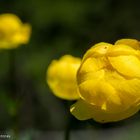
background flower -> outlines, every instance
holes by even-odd
[[[31,31],[31,26],[28,24],[23,24],[21,21],[16,15],[12,14],[1,14],[0,17],[0,48],[3,49],[9,49],[18,47],[20,44],[24,44],[28,43],[30,37]]]
[[[74,57],[70,55],[66,55],[57,60],[53,60],[49,66],[47,72],[47,82],[49,86],[55,95],[63,99],[72,100],[77,99],[79,98],[79,94],[76,79],[76,74],[81,62],[81,59],[79,58]]]

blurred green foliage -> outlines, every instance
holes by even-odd
[[[117,0],[118,1],[108,0],[105,1],[101,0],[59,0],[8,0],[0,0],[0,13],[13,13],[19,16],[23,22],[29,22],[32,26],[32,34],[30,42],[26,46],[22,46],[15,50],[1,50],[0,53],[0,108],[1,115],[0,116],[0,129],[10,129],[16,127],[19,129],[23,129],[30,128],[44,130],[53,130],[64,129],[68,120],[67,115],[70,113],[66,101],[61,100],[52,95],[46,83],[46,70],[48,65],[52,59],[56,59],[65,54],[73,54],[71,55],[82,57],[86,50],[96,43],[103,41],[112,43],[121,38],[131,38],[140,39],[140,23],[139,0],[132,1],[128,0],[129,1]],[[73,118],[74,123],[72,125],[73,128],[83,128],[83,123]],[[10,55],[12,52],[14,56],[14,62],[13,69],[12,67]],[[12,68],[15,72],[11,73]]]

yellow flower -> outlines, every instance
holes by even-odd
[[[107,43],[102,42],[95,45],[90,49],[86,53],[84,56],[77,74],[77,78],[80,95],[80,99],[73,105],[71,107],[70,111],[77,119],[82,120],[93,119],[99,122],[103,123],[117,121],[130,117],[138,111],[140,107],[140,44],[137,40],[131,39],[123,39],[117,41],[114,45]]]
[[[21,21],[16,15],[12,14],[1,14],[0,17],[0,49],[10,49],[18,47],[20,44],[24,44],[28,43],[30,36],[31,30],[31,26],[28,24],[23,24]]]
[[[70,100],[74,100],[79,98],[79,94],[76,81],[76,74],[81,62],[81,59],[79,58],[74,57],[70,55],[65,55],[58,60],[53,60],[49,66],[47,72],[47,82],[50,88],[56,96],[61,98],[64,99]]]

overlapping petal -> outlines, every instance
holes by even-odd
[[[111,112],[109,113],[93,105],[89,104],[86,102],[82,100],[78,100],[75,104],[72,105],[70,110],[73,115],[79,120],[84,120],[93,119],[98,122],[103,123],[114,122],[122,120],[127,118],[133,115],[137,112],[138,112],[139,108],[139,106],[132,106],[126,110],[122,112],[118,113],[111,113]]]

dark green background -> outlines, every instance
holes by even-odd
[[[103,41],[112,43],[121,38],[134,38],[140,40],[140,2],[135,0],[131,1],[119,0],[0,0],[0,13],[13,13],[19,16],[23,22],[29,22],[32,26],[32,35],[29,44],[22,46],[15,50],[1,50],[0,53],[0,130],[16,130],[17,132],[21,130],[46,130],[44,131],[53,130],[64,130],[67,125],[69,117],[69,103],[54,96],[49,89],[46,83],[46,70],[48,65],[52,59],[56,59],[65,54],[71,54],[75,56],[82,57],[86,50],[96,43]],[[103,130],[108,128],[121,127],[125,127],[129,124],[138,124],[139,129],[140,122],[139,114],[127,120],[111,125],[101,125],[92,121],[95,130]],[[73,122],[71,128],[76,130],[89,128],[89,124],[86,122],[81,122],[73,118],[72,119]],[[136,139],[137,137],[135,133]]]

